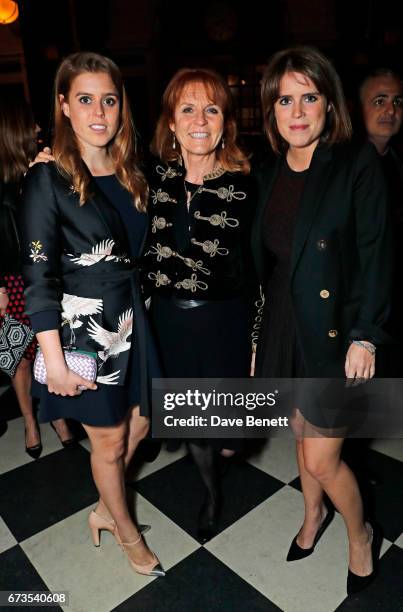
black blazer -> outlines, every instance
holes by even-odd
[[[297,334],[303,351],[307,377],[343,375],[345,355],[351,339],[367,339],[377,344],[388,342],[390,337],[382,330],[389,315],[392,265],[391,225],[389,219],[386,187],[375,149],[369,145],[359,148],[349,145],[326,147],[320,144],[314,153],[297,216],[291,259],[290,288],[294,308]],[[263,241],[263,221],[264,213],[281,165],[281,158],[269,160],[256,174],[259,187],[259,204],[252,231],[252,248],[256,266],[262,285],[266,288],[269,271],[267,265],[268,260]]]
[[[136,327],[136,345],[139,349],[142,366],[142,390],[146,384],[145,328],[143,307],[139,289],[138,275],[128,254],[129,250],[126,231],[119,214],[98,188],[95,181],[91,181],[90,189],[93,195],[88,202],[80,206],[78,197],[67,180],[59,173],[54,163],[36,165],[29,170],[24,181],[20,222],[20,232],[26,300],[26,312],[30,315],[46,311],[59,311],[61,315],[61,335],[63,345],[74,344],[77,348],[97,353],[99,366],[98,383],[112,385],[124,384],[130,353],[130,338],[133,322]],[[143,237],[143,245],[146,237],[146,231]]]

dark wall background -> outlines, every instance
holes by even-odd
[[[78,50],[94,50],[111,56],[122,69],[132,103],[136,123],[145,144],[149,141],[158,112],[161,93],[174,71],[184,65],[212,66],[225,75],[234,85],[234,92],[240,101],[243,131],[246,138],[258,138],[260,127],[258,91],[260,74],[269,57],[274,51],[290,44],[300,43],[313,44],[325,51],[334,61],[343,81],[347,95],[352,100],[362,75],[371,67],[387,65],[401,73],[403,60],[403,2],[382,3],[368,0],[248,0],[191,2],[184,0],[20,0],[20,31],[24,47],[31,100],[37,120],[46,131],[49,125],[53,79],[57,65],[66,54]]]

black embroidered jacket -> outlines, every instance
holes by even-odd
[[[156,292],[186,299],[221,300],[251,294],[253,276],[250,249],[250,234],[255,205],[255,191],[252,179],[238,172],[228,172],[221,168],[206,176],[202,185],[193,193],[188,207],[186,190],[184,181],[185,169],[178,164],[167,165],[157,161],[152,167],[148,178],[150,185],[150,203],[149,207],[150,231],[143,261],[143,280],[148,294]]]

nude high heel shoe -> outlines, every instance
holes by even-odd
[[[100,532],[103,530],[109,531],[114,536],[116,540],[119,545],[124,550],[119,534],[116,528],[116,524],[114,520],[105,518],[97,514],[95,510],[92,510],[89,515],[88,522],[92,535],[94,546],[99,547],[100,545]],[[138,529],[141,535],[152,529],[150,525],[138,525]]]
[[[154,552],[152,550],[153,560],[149,564],[143,565],[136,564],[129,556],[126,548],[135,546],[141,541],[142,535],[140,534],[139,538],[133,542],[129,543],[122,542],[122,547],[125,551],[128,557],[129,562],[131,566],[135,572],[142,575],[162,577],[165,576],[165,572],[158,559]]]

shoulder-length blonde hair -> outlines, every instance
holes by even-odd
[[[0,102],[0,180],[5,183],[18,183],[23,177],[28,168],[29,163],[35,156],[37,151],[36,146],[36,126],[31,109],[24,99],[12,100],[2,95]]]
[[[91,196],[89,187],[91,178],[81,157],[79,146],[69,119],[63,113],[60,100],[61,95],[67,100],[73,80],[79,75],[85,73],[104,73],[109,75],[118,92],[120,107],[120,120],[117,132],[113,139],[108,145],[110,155],[114,162],[116,176],[121,184],[133,195],[135,206],[140,211],[145,211],[148,194],[148,187],[144,176],[138,167],[135,149],[135,132],[129,103],[120,71],[112,60],[104,56],[90,52],[79,52],[71,55],[64,59],[57,72],[55,81],[54,102],[54,129],[53,152],[56,164],[60,171],[71,180],[74,190],[79,194],[80,204],[84,204]]]
[[[240,171],[245,174],[250,173],[250,164],[246,155],[237,143],[237,127],[231,91],[222,77],[212,70],[201,68],[183,68],[176,72],[165,89],[162,100],[162,111],[158,120],[150,151],[166,163],[179,160],[181,155],[179,142],[173,149],[173,135],[169,125],[174,119],[175,108],[183,91],[188,85],[196,83],[203,85],[210,100],[222,109],[224,117],[223,140],[225,144],[223,148],[219,145],[216,151],[217,160],[224,169],[230,171]]]
[[[287,73],[294,72],[303,74],[314,83],[318,90],[326,99],[329,106],[326,116],[326,122],[320,140],[330,145],[347,141],[351,138],[352,132],[351,122],[347,108],[340,79],[330,60],[315,48],[303,46],[286,49],[276,53],[271,59],[263,75],[261,86],[261,97],[265,132],[272,148],[277,153],[284,153],[288,148],[288,144],[281,136],[278,130],[274,111],[274,107],[279,97],[281,79]]]

